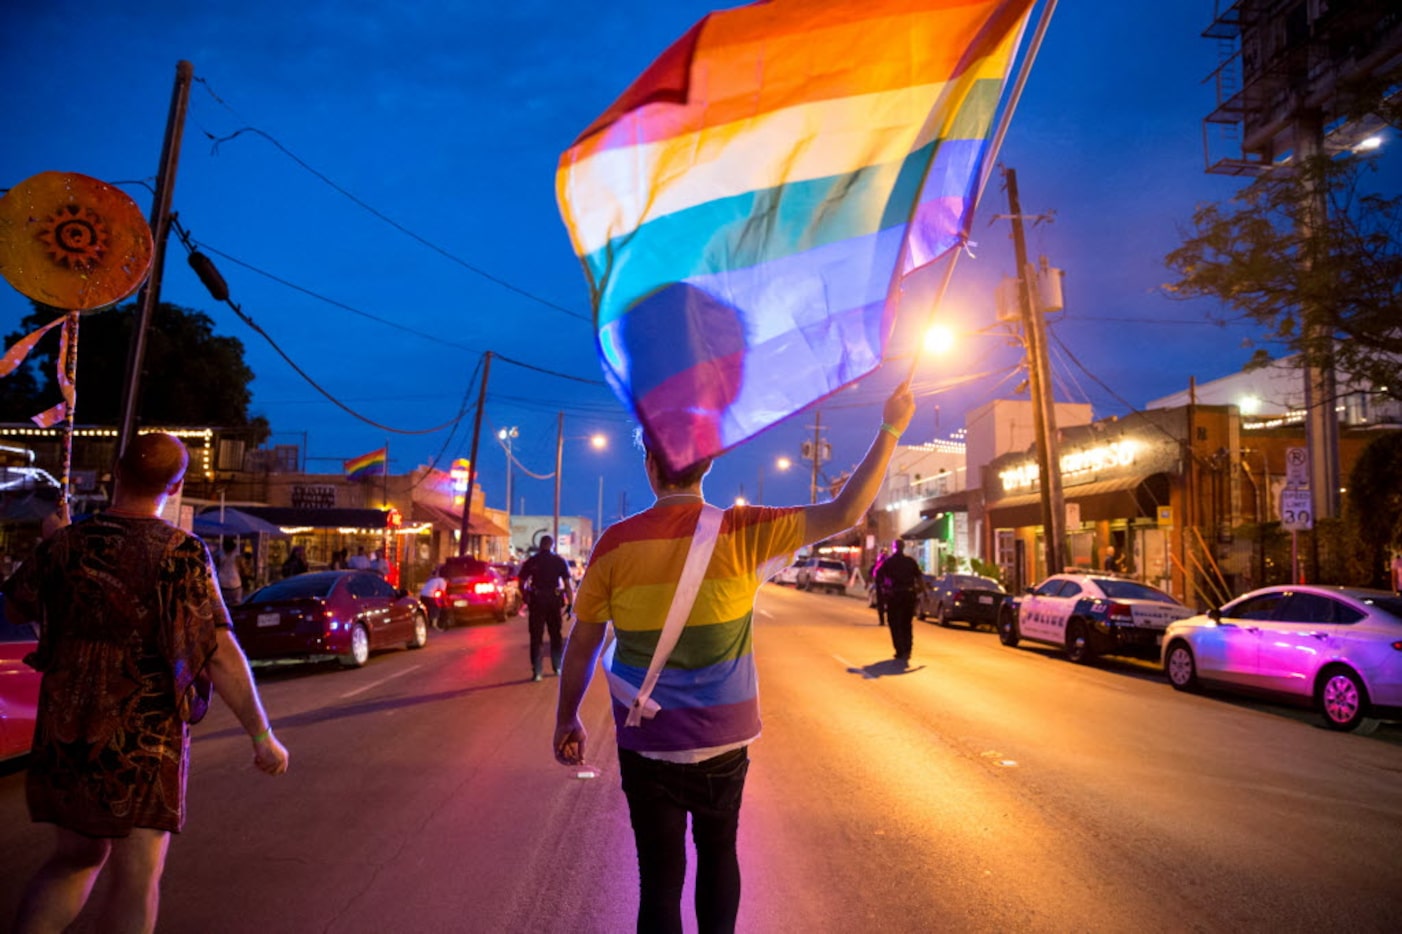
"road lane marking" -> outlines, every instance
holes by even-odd
[[[846,670],[852,673],[860,673],[864,679],[870,680],[875,677],[872,673],[868,671],[863,667],[855,664],[835,654],[831,656],[847,669]]]
[[[408,669],[405,669],[354,690],[344,693],[339,696],[343,699],[352,697],[379,686],[401,676],[412,672],[422,667],[422,665],[416,665]]]

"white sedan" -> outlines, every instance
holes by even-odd
[[[1200,682],[1313,703],[1330,729],[1369,732],[1379,720],[1402,717],[1402,597],[1386,591],[1331,586],[1281,585],[1253,591],[1217,610],[1169,624],[1163,641],[1162,665],[1172,685],[1179,690],[1194,690]]]

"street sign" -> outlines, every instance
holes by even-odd
[[[1279,509],[1282,527],[1290,531],[1305,531],[1313,528],[1313,509],[1311,493],[1308,489],[1287,488],[1281,490]]]
[[[1286,449],[1286,485],[1290,487],[1309,487],[1309,462],[1308,449],[1304,447],[1291,447]]]

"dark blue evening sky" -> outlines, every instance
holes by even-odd
[[[96,3],[91,0],[12,0],[0,20],[0,189],[47,170],[79,172],[120,184],[147,212],[156,171],[177,60],[193,62],[195,75],[174,202],[181,223],[216,261],[237,303],[333,395],[372,420],[402,429],[429,429],[457,416],[483,350],[578,378],[569,380],[495,361],[483,429],[518,426],[517,457],[533,473],[553,469],[557,412],[566,413],[565,512],[594,516],[602,477],[605,518],[649,503],[639,457],[626,443],[632,422],[602,382],[594,351],[584,282],[554,203],[554,172],[559,153],[661,50],[709,9],[703,2],[385,2]],[[1208,323],[1209,305],[1185,305],[1162,296],[1163,256],[1177,245],[1196,203],[1227,197],[1240,182],[1204,173],[1201,121],[1216,103],[1204,80],[1217,64],[1215,45],[1201,36],[1215,10],[1210,0],[1147,4],[1092,0],[1060,4],[999,158],[1017,170],[1025,213],[1055,212],[1055,220],[1029,231],[1029,250],[1066,270],[1067,309],[1052,329],[1092,378],[1067,356],[1053,355],[1059,399],[1091,402],[1100,417],[1241,369],[1254,329]],[[306,444],[311,470],[339,471],[339,461],[389,443],[394,472],[468,454],[471,411],[453,433],[391,434],[346,415],[315,392],[227,308],[209,298],[171,239],[162,299],[209,313],[218,332],[242,339],[255,374],[253,411],[270,418],[276,443]],[[949,435],[972,406],[1013,395],[1017,354],[1003,338],[967,336],[958,354],[922,363],[916,382],[921,404],[911,443]],[[995,174],[973,224],[974,251],[958,260],[945,318],[970,332],[993,324],[992,287],[1013,269],[1004,195]],[[834,444],[833,474],[861,458],[898,365],[819,405]],[[793,456],[813,416],[803,412],[725,457],[707,484],[714,501],[755,493],[760,463]],[[485,430],[478,461],[490,506],[504,506],[505,456]],[[807,478],[801,466],[783,477],[767,471],[763,496],[769,503],[807,501]],[[549,513],[552,485],[515,474],[515,501],[531,513]],[[0,286],[0,330],[15,330],[28,302]],[[580,438],[598,430],[614,438],[608,454],[594,453]],[[84,343],[81,353],[126,352]]]

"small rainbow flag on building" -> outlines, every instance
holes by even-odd
[[[379,449],[342,462],[347,480],[357,480],[377,476],[381,476],[387,474],[387,461],[388,447]]]
[[[705,17],[652,64],[563,154],[557,173],[557,198],[590,287],[600,361],[613,388],[660,443],[674,468],[720,453],[878,367],[895,322],[895,296],[902,277],[944,256],[965,237],[1005,82],[1034,0],[765,0]]]

